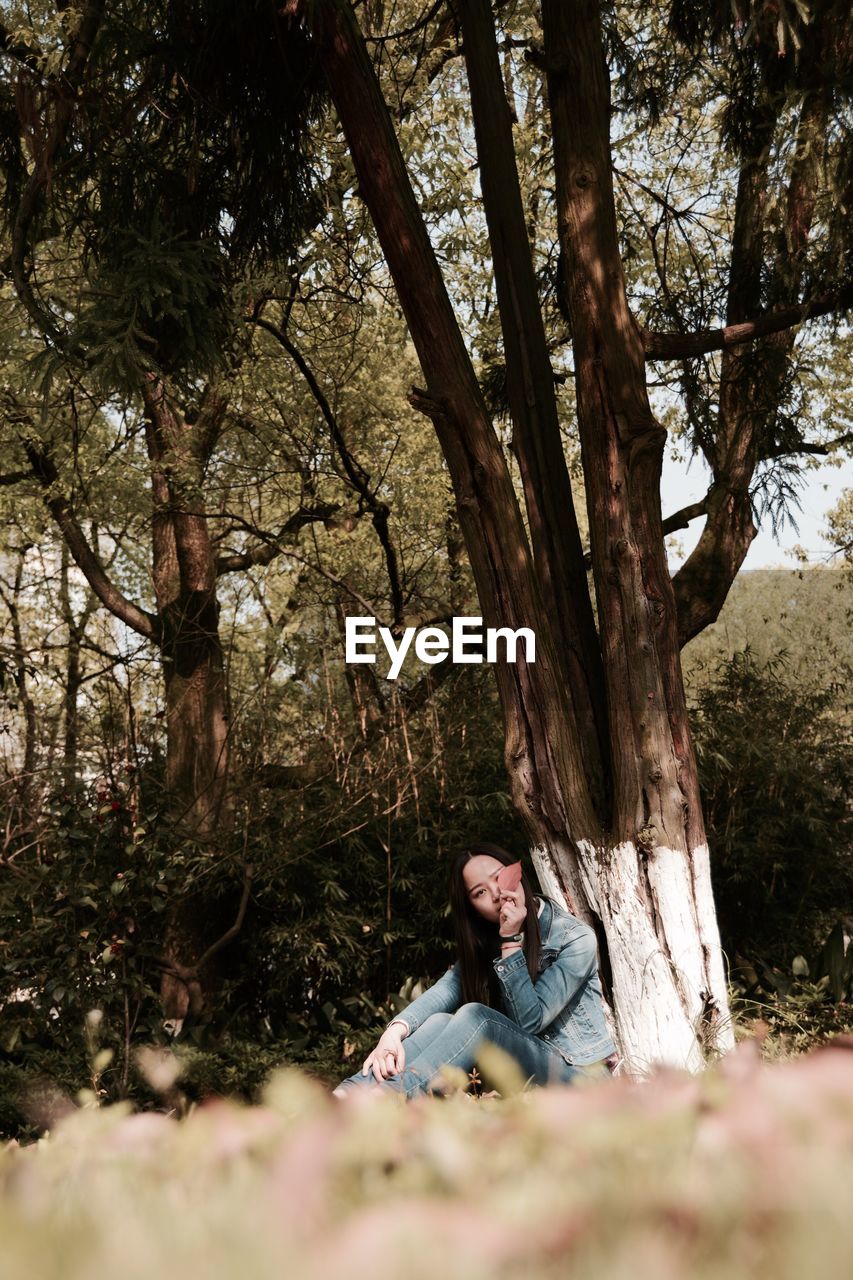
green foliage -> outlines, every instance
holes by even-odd
[[[853,647],[850,640],[850,624],[853,607],[853,581],[844,571],[818,568],[806,570],[743,570],[733,584],[718,620],[688,644],[681,656],[687,691],[708,684],[709,674],[721,661],[728,661],[748,647],[760,667],[785,652],[784,678],[806,690],[834,690],[837,715],[846,715],[845,690],[853,664]]]
[[[307,39],[285,5],[124,2],[107,7],[67,139],[28,237],[26,266],[39,302],[67,327],[68,344],[41,356],[57,372],[72,346],[86,354],[4,424],[38,418],[71,504],[120,590],[151,609],[151,475],[135,392],[142,369],[167,370],[191,436],[205,382],[221,383],[230,407],[198,488],[218,555],[276,546],[279,559],[218,580],[232,706],[230,771],[238,822],[210,848],[178,840],[159,811],[165,740],[160,669],[150,647],[134,647],[100,615],[84,637],[76,756],[68,767],[83,789],[56,787],[72,627],[52,584],[59,553],[48,535],[37,486],[2,491],[15,529],[1,555],[28,557],[20,602],[25,640],[3,648],[12,681],[16,661],[38,722],[34,775],[18,774],[25,708],[17,694],[8,701],[11,749],[3,764],[12,810],[25,813],[0,890],[0,1038],[16,1081],[43,1074],[73,1096],[91,1076],[86,1012],[102,1009],[100,1088],[111,1098],[145,1093],[132,1065],[135,1045],[163,1039],[157,995],[166,908],[181,912],[211,941],[233,926],[246,866],[254,868],[248,912],[237,935],[210,965],[211,1006],[202,1020],[187,1019],[178,1043],[187,1098],[235,1090],[250,1098],[277,1060],[299,1060],[333,1080],[367,1043],[408,982],[437,976],[449,959],[445,897],[446,853],[462,839],[488,836],[523,852],[522,830],[509,810],[494,689],[469,672],[411,715],[405,703],[418,678],[410,663],[398,690],[355,690],[342,671],[339,614],[358,600],[390,623],[389,568],[363,495],[354,491],[314,395],[288,355],[246,317],[283,326],[312,372],[377,503],[387,505],[407,624],[473,611],[471,581],[452,516],[453,496],[430,426],[405,400],[418,372],[341,136],[323,117],[323,95]],[[690,53],[664,37],[669,8],[631,2],[608,10],[620,225],[632,304],[652,326],[690,331],[717,324],[725,311],[725,263],[738,171],[731,152],[748,150],[756,109],[801,95],[830,6],[810,26],[799,7],[780,9],[781,37],[766,6],[749,6],[749,32],[725,6],[673,5],[673,26]],[[768,965],[823,940],[849,882],[843,849],[850,825],[840,800],[840,730],[803,671],[836,671],[836,654],[818,642],[819,658],[798,644],[794,722],[785,719],[781,678],[721,670],[696,712],[724,928],[729,944],[765,951]],[[455,58],[437,72],[430,19],[410,4],[395,8],[392,37],[381,5],[361,6],[415,185],[492,408],[504,407],[504,362],[463,74]],[[535,6],[502,6],[504,73],[513,103],[517,157],[571,459],[576,453],[567,321],[556,305],[557,260],[551,146],[541,71],[522,46],[542,40]],[[0,160],[7,234],[62,85],[56,81],[78,13],[31,6],[9,18],[38,65],[14,64],[18,89],[0,96]],[[793,360],[768,441],[775,454],[763,488],[790,505],[794,462],[803,424],[839,423],[848,385],[841,357],[815,362],[812,351]],[[686,428],[713,454],[720,372],[713,356],[668,389],[667,427]],[[4,385],[18,391],[42,341],[19,306],[3,298]],[[820,186],[809,289],[834,276],[837,204]],[[792,129],[781,114],[766,203],[772,240],[790,174]],[[771,601],[762,634],[771,654],[792,620]],[[811,639],[830,617],[824,580],[806,611]],[[80,582],[71,582],[73,613],[89,622]],[[134,758],[133,786],[115,768]],[[753,724],[767,721],[767,742],[756,744]],[[836,175],[837,129],[826,169]]]
[[[755,1038],[760,1042],[763,1059],[772,1063],[806,1053],[838,1036],[853,1034],[853,1012],[849,1003],[828,1000],[829,986],[826,978],[816,982],[783,970],[776,966],[760,965],[758,972],[746,963],[736,969],[732,997],[732,1011],[737,1038]]]
[[[706,682],[694,690],[694,727],[711,853],[715,892],[724,944],[730,955],[790,957],[799,952],[811,952],[841,910],[851,901],[853,815],[850,808],[848,729],[835,713],[837,688],[810,689],[789,680],[782,657],[759,664],[748,647],[706,674]]]
[[[0,896],[0,970],[2,977],[0,1044],[13,1062],[41,1074],[43,1060],[58,1049],[70,1056],[63,1076],[86,1070],[86,1015],[94,1008],[104,1013],[102,1048],[112,1049],[114,1062],[104,1079],[110,1096],[122,1096],[128,1090],[130,1037],[153,1039],[159,1030],[156,1015],[159,945],[168,901],[192,892],[200,876],[206,879],[209,910],[215,914],[222,873],[228,882],[227,858],[209,884],[209,859],[204,851],[186,844],[176,849],[153,804],[142,798],[132,765],[125,770],[86,789],[58,795],[46,805],[46,821],[36,848],[16,858],[14,875],[5,878]]]
[[[800,0],[782,0],[778,3],[754,0],[736,6],[725,2],[704,4],[691,0],[672,0],[670,7],[670,31],[686,50],[698,55],[716,55],[728,80],[728,95],[723,114],[725,142],[739,155],[759,154],[765,144],[767,118],[781,114],[785,107],[819,84],[836,81],[839,96],[849,90],[849,46],[844,39],[845,9],[837,0],[821,0],[808,6]]]
[[[165,235],[156,213],[150,229],[116,228],[111,233],[110,251],[90,260],[88,288],[81,296],[80,316],[69,340],[86,353],[107,393],[137,393],[141,369],[174,368],[188,378],[208,376],[222,365],[227,353],[232,322],[222,299],[222,262],[212,243]]]
[[[853,563],[853,488],[847,488],[842,493],[834,508],[827,514],[827,535],[848,564]]]
[[[243,329],[243,317],[235,309],[231,292],[245,266],[285,262],[320,211],[309,155],[310,130],[323,113],[324,91],[303,30],[265,3],[202,5],[193,0],[154,5],[129,1],[105,8],[88,57],[85,98],[71,110],[61,164],[53,160],[41,198],[21,229],[28,232],[24,261],[38,265],[36,296],[52,349],[93,372],[110,391],[127,392],[152,365],[189,385],[218,368],[233,331]],[[25,198],[29,160],[42,164],[55,100],[69,94],[56,77],[72,46],[73,23],[36,11],[27,15],[14,37],[32,50],[27,64],[17,64],[16,111],[0,114],[2,199],[9,236]],[[68,297],[74,277],[57,260],[79,254],[89,285],[80,301]]]
[[[298,1061],[330,1082],[349,1073],[352,1061],[404,1001],[397,994],[407,982],[434,980],[451,960],[446,909],[447,854],[464,840],[489,836],[523,853],[524,841],[505,795],[496,699],[487,674],[466,672],[438,695],[434,714],[409,722],[405,741],[393,734],[350,750],[345,780],[336,771],[298,786],[299,774],[269,765],[246,778],[232,840],[216,850],[176,839],[158,810],[159,772],[153,760],[138,774],[114,767],[91,790],[59,795],[47,807],[36,850],[23,850],[15,860],[17,872],[0,883],[0,1042],[15,1078],[53,1078],[70,1097],[88,1083],[86,1017],[93,1007],[103,1011],[99,1046],[114,1053],[100,1080],[107,1098],[141,1097],[132,1055],[140,1044],[167,1042],[159,1000],[162,939],[169,910],[201,923],[210,942],[233,925],[245,864],[253,865],[250,904],[242,928],[208,968],[211,1003],[201,1018],[188,1017],[174,1046],[186,1059],[186,1090],[190,1099],[223,1092],[253,1098],[272,1066]],[[244,732],[266,733],[262,718],[247,720]],[[266,710],[273,718],[287,714],[286,705],[275,701]],[[236,744],[251,758],[251,741]]]

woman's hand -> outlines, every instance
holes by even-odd
[[[380,1082],[402,1071],[405,1065],[405,1051],[402,1044],[403,1030],[401,1024],[395,1023],[386,1029],[374,1049],[363,1062],[362,1074],[367,1075],[371,1069],[377,1081]]]
[[[517,889],[511,892],[501,891],[501,902],[499,922],[499,934],[506,936],[514,934],[520,931],[527,916],[527,909],[525,901],[523,888],[519,885]]]

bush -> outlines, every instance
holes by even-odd
[[[351,1072],[354,1058],[399,1008],[397,993],[409,979],[435,979],[451,960],[446,900],[447,853],[465,839],[492,837],[522,853],[524,841],[506,795],[501,733],[493,687],[482,677],[454,690],[437,744],[423,718],[408,726],[408,747],[385,739],[372,750],[354,750],[347,762],[346,786],[335,771],[297,787],[272,771],[246,775],[235,800],[240,821],[215,851],[175,839],[173,827],[161,814],[162,788],[150,769],[143,778],[114,769],[116,779],[55,796],[42,816],[38,848],[24,851],[0,887],[0,1048],[15,1080],[49,1077],[72,1099],[89,1081],[86,1017],[92,1009],[100,1009],[99,1048],[113,1052],[99,1083],[109,1100],[146,1098],[132,1063],[138,1045],[168,1043],[158,994],[166,919],[177,903],[190,908],[207,945],[233,925],[246,863],[254,868],[248,909],[238,934],[217,953],[209,978],[209,1005],[202,1019],[186,1018],[177,1045],[187,1058],[185,1084],[192,1098],[231,1093],[252,1101],[272,1067],[297,1062],[330,1083]],[[14,1132],[15,1107],[3,1115],[6,1132]]]
[[[853,811],[850,804],[849,730],[838,710],[838,686],[814,689],[787,680],[784,657],[759,665],[748,648],[705,674],[705,683],[694,689],[693,722],[721,933],[728,956],[760,957],[789,969],[796,954],[814,955],[853,896]]]

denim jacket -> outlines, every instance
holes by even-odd
[[[494,967],[501,989],[505,1013],[524,1030],[547,1041],[570,1065],[583,1066],[602,1060],[616,1051],[603,1013],[602,993],[597,968],[596,940],[593,930],[547,897],[541,899],[542,905],[538,916],[541,944],[538,978],[531,982],[523,948],[495,959]],[[432,986],[413,1001],[393,1021],[404,1022],[412,1033],[432,1015],[439,1012],[453,1013],[463,1004],[458,962]]]

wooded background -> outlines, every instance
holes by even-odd
[[[113,1051],[97,1085],[115,1098],[146,1088],[132,1069],[135,1045],[176,1036],[199,1088],[252,1090],[273,1063],[300,1060],[334,1078],[419,981],[434,981],[451,957],[445,905],[447,852],[484,837],[534,857],[534,871],[596,927],[622,1041],[642,1060],[710,1051],[732,1042],[724,968],[746,1002],[795,1001],[798,1028],[851,994],[849,745],[851,508],[849,492],[827,517],[835,567],[737,575],[758,524],[796,519],[797,492],[814,462],[847,459],[850,446],[850,35],[845,5],[535,4],[191,4],[180,4],[2,5],[0,111],[3,222],[0,615],[4,845],[0,873],[0,1041],[10,1082],[45,1073],[71,1084],[87,1071],[86,1011],[103,1009],[102,1042]],[[399,630],[481,612],[489,625],[534,625],[540,645],[535,669],[406,665],[399,682],[343,662],[343,619],[356,612]],[[679,512],[660,511],[663,447],[703,455],[712,477],[706,499]],[[701,520],[697,548],[670,581],[664,537]],[[662,1034],[636,1022],[651,954]],[[704,875],[706,832],[722,947],[707,894],[682,895]],[[635,925],[621,929],[627,900],[642,902]],[[685,937],[698,958],[674,960]]]

